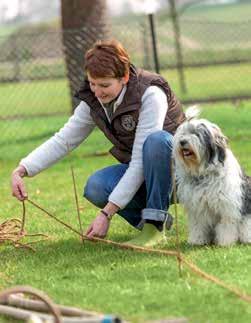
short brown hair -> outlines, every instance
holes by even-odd
[[[130,61],[129,56],[127,52],[122,45],[118,41],[114,40],[107,40],[103,41],[98,41],[94,44],[92,48],[87,51],[85,55],[85,63],[84,67],[86,72],[87,72],[94,78],[105,77],[109,77],[120,78],[125,76],[129,73]]]

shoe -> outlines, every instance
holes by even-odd
[[[163,231],[159,231],[154,225],[149,223],[145,223],[142,230],[139,234],[138,236],[133,239],[126,242],[124,243],[143,247],[153,247],[165,241],[165,237],[164,230]]]

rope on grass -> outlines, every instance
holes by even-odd
[[[25,227],[26,211],[25,204],[23,200],[22,205],[23,209],[22,216],[22,220],[14,218],[7,220],[0,224],[0,244],[3,243],[8,242],[12,243],[15,247],[21,247],[29,249],[35,251],[35,249],[29,245],[32,243],[36,243],[34,242],[42,241],[40,240],[32,241],[28,243],[24,243],[20,241],[25,237],[36,237],[40,236],[41,237],[48,238],[48,236],[39,233],[37,234],[27,234],[27,233],[24,228]]]
[[[133,250],[144,253],[158,254],[168,256],[173,256],[177,258],[180,263],[184,263],[193,272],[199,276],[220,286],[226,289],[237,296],[241,299],[251,304],[251,296],[243,291],[235,287],[229,285],[218,278],[203,271],[197,266],[193,263],[185,258],[185,255],[178,251],[167,250],[148,248],[133,245],[129,244],[121,243],[95,237],[90,238],[82,234],[68,224],[59,219],[37,204],[29,199],[26,200],[34,206],[42,211],[50,217],[61,224],[66,227],[73,232],[79,235],[82,239],[87,240],[94,242],[99,242],[111,245],[118,247],[122,249],[128,249]]]

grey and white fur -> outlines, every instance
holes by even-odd
[[[174,137],[174,148],[173,153],[175,164],[175,173],[178,186],[177,193],[179,201],[187,211],[189,232],[188,243],[195,245],[201,245],[214,243],[221,246],[228,246],[237,242],[246,243],[251,243],[251,178],[244,174],[237,160],[230,149],[227,144],[227,139],[218,126],[204,119],[198,119],[199,110],[193,107],[188,109],[186,114],[187,119],[178,129]]]

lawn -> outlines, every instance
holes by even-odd
[[[48,137],[61,127],[67,119],[71,110],[69,92],[67,81],[63,79],[61,80],[39,81],[15,83],[8,83],[0,85],[0,127],[2,131],[0,139],[0,146],[5,150],[9,148],[8,145],[12,143],[28,142]],[[185,79],[187,86],[187,93],[181,92],[177,70],[161,70],[161,74],[169,81],[172,88],[177,95],[182,100],[194,100],[208,98],[248,95],[251,93],[251,64],[238,64],[240,65],[216,66],[194,69],[190,68],[185,70]],[[9,151],[5,153],[4,158],[9,155]]]
[[[0,88],[0,122],[4,122],[2,127],[6,127],[6,121],[1,121],[3,119],[18,116],[31,116],[53,114],[69,114],[71,109],[68,85],[65,78],[60,80],[54,80],[12,83],[2,84]],[[185,69],[185,79],[187,86],[187,93],[182,93],[179,84],[178,74],[176,70],[161,69],[161,73],[170,83],[173,89],[181,100],[186,99],[198,99],[212,97],[250,95],[251,91],[251,63],[243,64],[220,66],[213,66],[201,68],[189,68]],[[39,122],[39,120],[32,120],[33,125]],[[25,123],[25,128],[29,129],[29,121],[28,123]],[[8,123],[9,132],[12,126]],[[20,123],[19,127],[23,122],[15,121]],[[6,137],[0,139],[6,140]]]
[[[205,20],[213,22],[227,22],[231,23],[240,22],[244,23],[250,21],[250,15],[251,5],[249,0],[244,3],[233,3],[218,5],[220,4],[207,6],[201,4],[189,7],[183,14],[184,17],[197,19],[202,21]]]
[[[44,291],[56,302],[106,313],[114,313],[131,322],[145,322],[150,319],[158,319],[172,317],[188,317],[190,322],[245,323],[250,321],[251,305],[240,299],[226,290],[200,278],[184,267],[181,279],[178,273],[176,259],[169,257],[146,254],[123,250],[110,246],[88,242],[82,245],[78,237],[29,204],[27,208],[27,219],[26,228],[29,233],[41,232],[50,236],[49,240],[34,245],[36,252],[15,248],[6,244],[0,245],[1,260],[0,271],[4,276],[0,276],[1,289],[16,285],[29,285]],[[81,209],[81,218],[85,229],[97,212],[96,208],[82,198],[83,185],[90,174],[96,170],[116,162],[111,156],[94,157],[89,154],[96,151],[105,151],[111,145],[95,130],[87,141],[66,158],[33,179],[25,179],[30,199],[47,209],[61,219],[78,228],[70,170],[70,163],[74,167],[77,180],[77,187]],[[192,247],[187,244],[186,218],[180,206],[178,212],[181,239],[180,248],[187,258],[208,273],[216,276],[228,284],[240,288],[249,294],[251,290],[250,264],[251,260],[251,246],[237,245],[229,248],[209,247]],[[202,106],[202,115],[219,124],[230,140],[230,145],[246,171],[251,175],[251,101],[241,103],[238,107],[228,104]],[[38,137],[33,140],[7,145],[0,146],[1,205],[0,210],[1,223],[8,218],[21,217],[21,205],[10,196],[9,181],[10,174],[19,159],[44,140]],[[116,215],[112,222],[108,238],[115,241],[128,241],[137,232]],[[175,250],[175,226],[170,232],[166,243],[161,248]],[[4,323],[11,321],[1,317],[0,321]],[[64,121],[57,119],[55,126]]]

